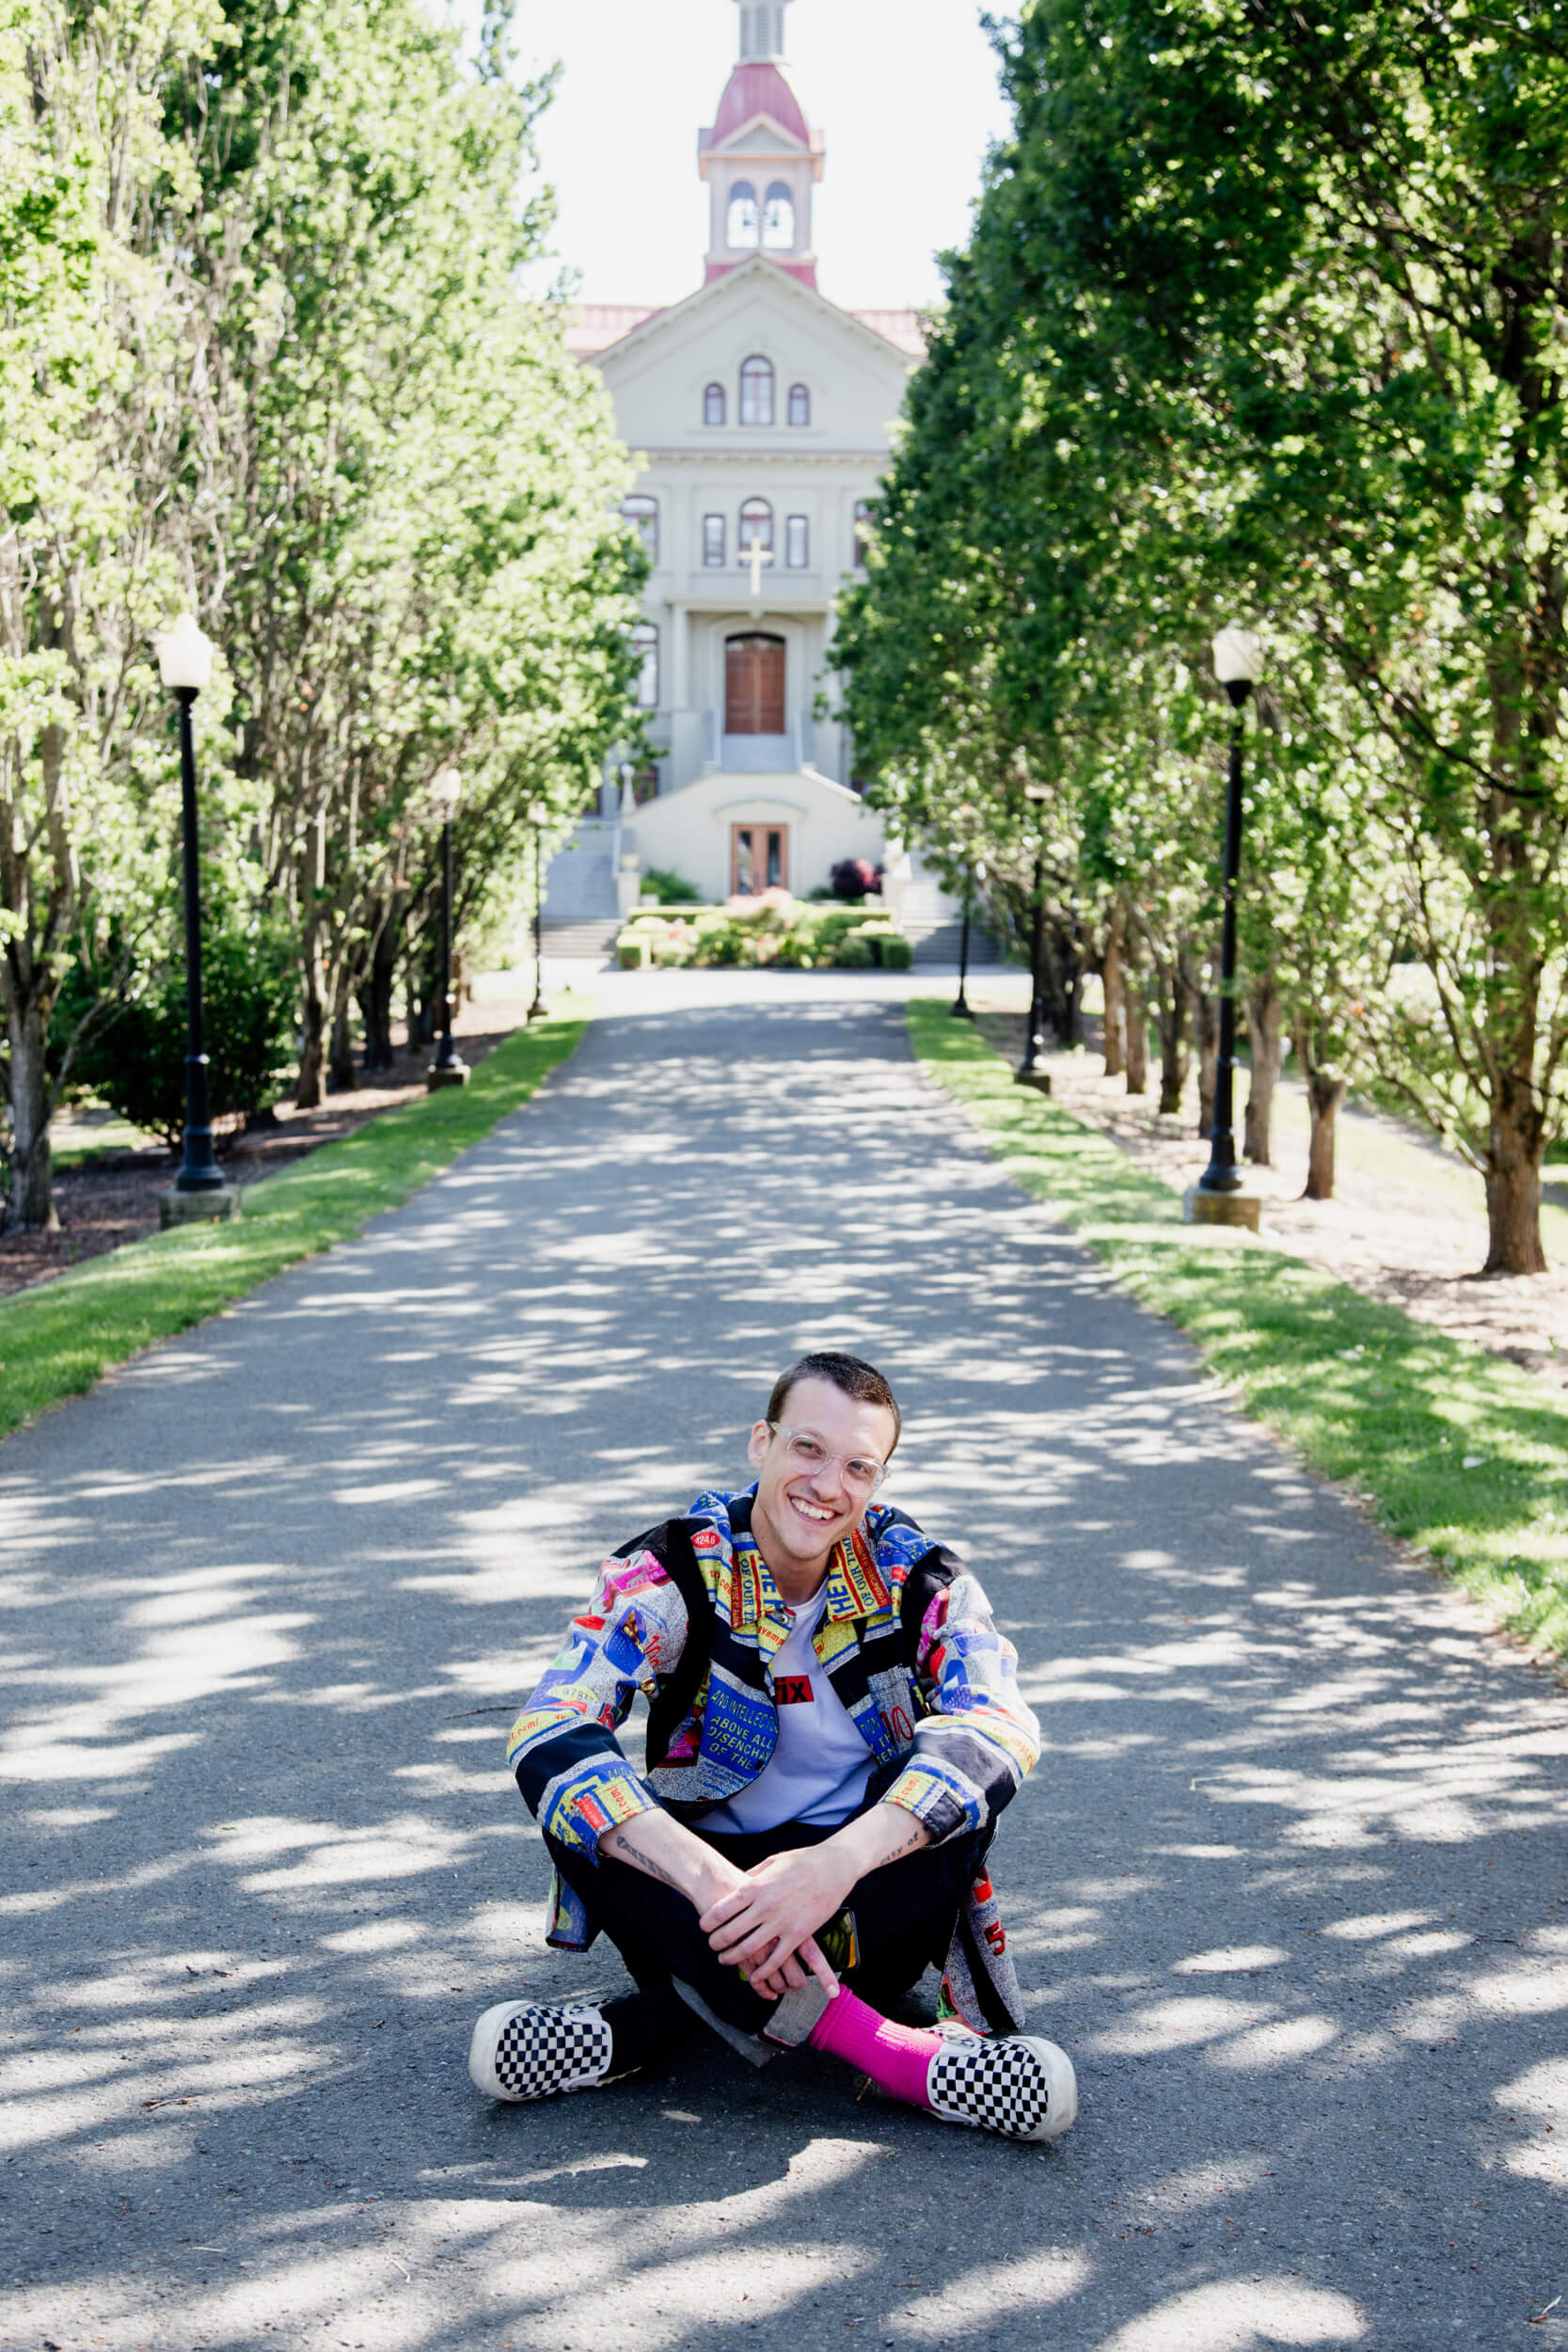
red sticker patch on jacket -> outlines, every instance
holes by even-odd
[[[774,1695],[776,1705],[811,1704],[813,1700],[812,1681],[808,1676],[779,1677],[775,1684]]]
[[[588,1614],[574,1617],[571,1621],[574,1625],[592,1631],[603,1630],[606,1621],[602,1616]]]

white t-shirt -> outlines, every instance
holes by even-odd
[[[771,1661],[772,1693],[778,1715],[778,1740],[773,1755],[754,1782],[705,1817],[705,1827],[748,1833],[760,1832],[790,1820],[837,1827],[863,1803],[874,1757],[813,1649],[813,1636],[827,1609],[827,1584],[816,1596],[791,1613],[791,1630]]]

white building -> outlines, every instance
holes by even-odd
[[[710,238],[702,287],[670,309],[586,306],[570,330],[570,347],[604,376],[623,437],[643,463],[626,512],[637,520],[655,566],[644,594],[639,696],[657,758],[628,787],[607,780],[599,810],[549,866],[545,914],[552,926],[607,918],[635,902],[643,870],[675,869],[710,900],[778,882],[805,896],[846,856],[883,860],[882,827],[853,787],[851,746],[838,719],[814,715],[819,693],[836,699],[823,670],[836,591],[856,570],[863,516],[888,458],[890,431],[922,347],[916,314],[903,310],[847,312],[818,292],[812,237],[813,191],[825,164],[823,134],[810,128],[781,66],[786,0],[739,0],[740,52],[711,126],[698,134],[698,168],[710,192]]]

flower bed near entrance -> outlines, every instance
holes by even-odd
[[[617,957],[623,969],[739,967],[910,969],[913,948],[892,917],[875,903],[858,905],[800,901],[784,889],[772,889],[757,897],[733,897],[723,907],[696,905],[644,910],[630,919],[617,940]]]

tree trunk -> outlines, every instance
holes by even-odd
[[[1057,1024],[1058,1041],[1066,1049],[1070,1050],[1078,1043],[1083,986],[1085,968],[1076,933],[1063,931],[1061,945],[1063,982],[1061,999],[1061,1014]]]
[[[318,1108],[325,1100],[324,1067],[324,1048],[328,1012],[322,994],[321,976],[313,934],[308,931],[303,963],[304,980],[301,1019],[302,1043],[293,1105],[301,1109]]]
[[[1181,965],[1181,979],[1188,1000],[1192,1029],[1198,1051],[1199,1137],[1210,1137],[1212,1132],[1219,1041],[1218,998],[1202,988],[1196,957],[1184,955]]]
[[[1104,1005],[1102,1030],[1103,1073],[1107,1078],[1122,1074],[1125,1066],[1123,1039],[1126,1011],[1124,999],[1122,953],[1123,914],[1119,903],[1113,909],[1107,932],[1101,967]]]
[[[1159,1106],[1160,1115],[1179,1115],[1190,1063],[1190,1051],[1187,1033],[1187,998],[1175,965],[1162,965],[1157,960],[1155,1013],[1160,1043],[1161,1070]]]
[[[47,1015],[36,996],[13,1009],[8,1026],[10,1110],[12,1133],[10,1194],[6,1219],[8,1231],[56,1231],[59,1222],[52,1199],[51,1103],[46,1062]]]
[[[1311,1117],[1307,1174],[1304,1198],[1325,1200],[1334,1197],[1337,1116],[1347,1088],[1347,1080],[1329,1068],[1314,1069],[1307,1078],[1307,1095]]]
[[[1148,1089],[1148,1008],[1136,961],[1135,941],[1131,937],[1125,942],[1122,987],[1126,1068],[1125,1089],[1129,1095],[1142,1096]]]
[[[303,1041],[294,1100],[295,1108],[318,1108],[325,1098],[323,1075],[324,1043],[329,1015],[323,956],[323,925],[318,910],[320,894],[325,889],[325,816],[318,816],[310,826],[308,850],[308,869],[301,897],[308,911],[301,937]]]
[[[394,897],[376,930],[370,963],[357,995],[365,1036],[363,1066],[367,1072],[383,1072],[393,1067],[392,1002],[396,964],[398,907]]]
[[[1545,1134],[1544,1121],[1532,1089],[1505,1073],[1497,1080],[1491,1114],[1488,1162],[1485,1174],[1489,1234],[1484,1274],[1536,1274],[1547,1271],[1540,1221],[1542,1189],[1541,1164]]]
[[[1251,1050],[1250,1086],[1244,1114],[1243,1143],[1244,1156],[1259,1166],[1272,1166],[1272,1116],[1282,1055],[1282,1007],[1272,970],[1264,975],[1247,993],[1244,1007]]]
[[[340,989],[331,1025],[331,1052],[328,1074],[329,1087],[336,1091],[353,1091],[358,1087],[358,1076],[353,1051],[350,990],[345,984]]]
[[[1126,1068],[1125,1089],[1129,1095],[1143,1096],[1148,1091],[1148,1014],[1141,992],[1135,985],[1130,985],[1125,993],[1126,1025]]]

